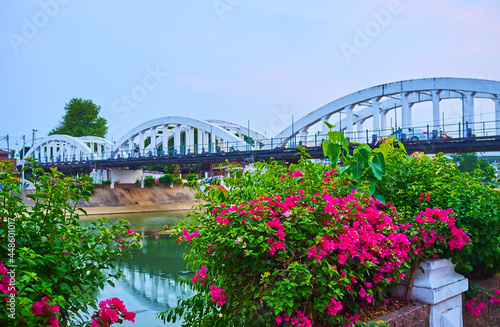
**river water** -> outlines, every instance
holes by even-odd
[[[177,307],[177,297],[188,298],[194,294],[188,286],[182,286],[179,282],[179,277],[193,277],[193,272],[186,271],[186,263],[183,259],[183,254],[188,252],[187,248],[174,242],[174,239],[167,235],[159,234],[163,226],[169,224],[173,225],[186,217],[187,211],[166,211],[164,212],[153,212],[141,213],[91,216],[85,221],[90,221],[104,217],[109,218],[112,222],[122,218],[129,221],[133,230],[141,234],[144,238],[140,249],[131,249],[132,258],[120,263],[116,268],[124,270],[125,277],[115,282],[115,288],[108,285],[99,293],[98,301],[113,297],[117,297],[123,300],[127,309],[136,313],[136,323],[125,322],[120,326],[145,326],[149,327],[162,326],[180,326],[180,322],[163,324],[161,320],[155,318],[157,314],[167,309]]]

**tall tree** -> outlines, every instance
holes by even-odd
[[[65,106],[65,114],[58,126],[50,131],[48,135],[59,134],[64,134],[75,137],[86,136],[97,136],[104,137],[107,131],[106,119],[98,116],[100,111],[101,107],[93,103],[92,100],[84,100],[80,98],[72,98]]]

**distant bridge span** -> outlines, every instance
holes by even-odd
[[[380,85],[358,91],[335,100],[317,109],[306,115],[277,135],[276,138],[283,140],[281,144],[287,144],[293,136],[305,137],[309,128],[314,125],[329,120],[336,113],[344,114],[345,118],[336,121],[337,128],[343,130],[349,138],[354,136],[354,126],[358,133],[365,131],[363,124],[368,118],[373,118],[372,133],[378,137],[390,134],[386,121],[386,116],[389,111],[401,108],[402,112],[402,127],[404,131],[412,126],[411,110],[413,105],[421,102],[432,101],[433,106],[432,129],[438,131],[440,126],[440,101],[446,99],[461,99],[464,105],[463,122],[468,125],[471,129],[475,129],[474,98],[482,98],[491,99],[495,104],[496,135],[500,135],[500,81],[464,78],[426,78],[422,79],[407,80]],[[323,124],[323,134],[327,131],[325,124]]]

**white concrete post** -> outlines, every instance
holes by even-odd
[[[474,96],[473,92],[464,92],[465,96],[463,100],[464,102],[464,122],[468,122],[468,128],[474,130]]]
[[[133,141],[133,137],[131,137],[128,142],[128,156],[131,157],[132,157],[133,153],[133,145],[134,147]]]
[[[351,105],[351,106],[344,108],[346,109],[347,117],[347,133],[346,137],[348,137],[352,139],[354,139],[353,128],[353,110],[355,106],[356,105]]]
[[[380,107],[379,100],[380,102],[380,97],[374,97],[372,100],[373,128],[372,134],[379,136],[380,132]]]
[[[412,299],[414,299],[430,305],[430,327],[459,327],[463,326],[462,310],[462,293],[468,290],[468,280],[463,276],[454,271],[454,265],[447,259],[430,259],[420,264],[424,271],[423,273],[417,268],[412,295]]]
[[[164,155],[168,155],[168,125],[164,125],[163,128],[163,139],[162,143],[163,153]]]
[[[191,141],[192,129],[194,128],[190,127],[187,127],[186,131],[185,129],[185,154],[192,153]]]
[[[495,102],[495,119],[496,135],[500,135],[500,97],[497,97],[492,100]]]
[[[175,127],[174,144],[174,154],[176,150],[178,155],[179,154],[180,154],[181,136],[181,125],[177,124]]]
[[[141,131],[140,133],[139,144],[139,156],[143,156],[144,154],[144,145],[145,131]]]
[[[440,127],[440,96],[439,91],[435,90],[431,90],[433,109],[433,131],[434,129],[437,133],[438,132]]]
[[[364,123],[363,121],[359,121],[356,123],[357,129],[357,137],[356,141],[358,142],[362,142],[363,140],[364,133],[363,132],[363,127]]]
[[[213,130],[211,134],[210,133],[211,145],[211,153],[215,153],[216,151],[216,142],[215,133],[213,133]]]
[[[156,156],[158,155],[157,150],[157,138],[156,136],[157,132],[157,128],[156,126],[151,128],[151,142],[153,145],[153,155]]]
[[[409,134],[408,133],[412,123],[411,120],[411,105],[408,100],[409,96],[409,92],[406,92],[401,94],[401,99],[402,103],[401,108],[402,106],[402,123],[403,133]]]
[[[390,132],[386,131],[387,127],[387,116],[388,110],[381,112],[380,121],[381,134],[380,136],[384,137],[390,134]]]
[[[307,129],[304,129],[300,131],[301,136],[302,146],[306,147],[307,145]]]
[[[208,151],[209,135],[209,133],[204,131],[203,132],[203,146],[206,152]]]
[[[195,155],[196,154],[201,153],[201,143],[202,131],[199,129],[197,129],[197,134],[196,141],[194,143],[198,144],[197,145],[194,150]],[[194,129],[193,132],[193,140],[195,139],[194,134]]]

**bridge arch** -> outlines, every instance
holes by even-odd
[[[128,156],[135,156],[165,154],[182,154],[223,151],[238,150],[245,150],[247,144],[235,135],[226,129],[214,123],[209,122],[192,118],[177,116],[171,116],[153,119],[137,126],[120,138],[116,145],[114,152],[115,155]],[[167,152],[163,147],[172,137],[174,144]],[[158,147],[162,146],[162,153],[158,152]],[[146,144],[147,137],[149,137],[149,144]]]
[[[411,112],[413,104],[430,101],[433,105],[432,130],[438,130],[441,123],[440,118],[440,101],[446,99],[461,99],[463,103],[463,122],[473,130],[475,126],[474,111],[474,98],[490,99],[494,101],[495,107],[496,134],[500,135],[500,81],[464,78],[425,78],[401,81],[375,86],[352,93],[331,102],[317,109],[306,115],[280,133],[275,137],[281,140],[282,145],[287,144],[291,138],[298,135],[305,137],[309,128],[315,124],[329,120],[334,114],[338,113],[340,117],[337,121],[337,128],[344,130],[348,136],[353,137],[353,126],[358,125],[358,131],[363,130],[363,123],[371,117],[373,122],[371,129],[376,136],[383,136],[391,133],[387,131],[386,116],[389,111],[401,108],[402,114],[402,127],[404,131],[412,126]],[[323,123],[323,132],[326,132],[326,127]]]
[[[82,161],[98,159],[102,159],[111,149],[111,142],[99,137],[90,136],[80,137],[75,137],[59,134],[58,134],[45,137],[39,141],[26,153],[24,157],[33,157],[42,163],[56,162],[61,161]]]

